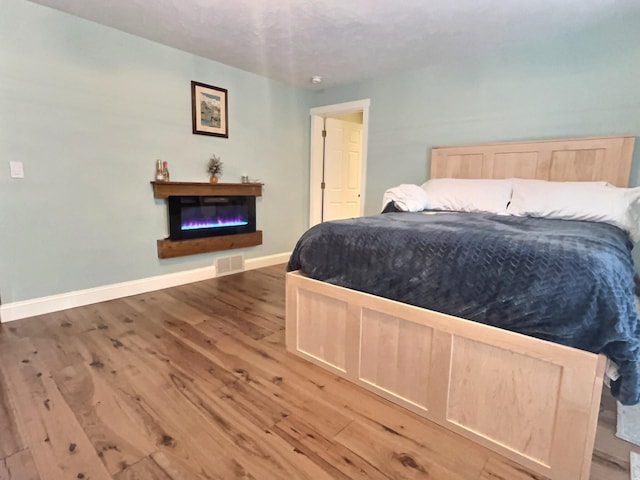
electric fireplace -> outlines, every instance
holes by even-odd
[[[178,240],[256,232],[256,196],[168,196],[168,203],[170,240]]]

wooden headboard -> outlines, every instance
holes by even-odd
[[[431,163],[430,178],[471,178],[482,179],[523,178],[556,181],[606,181],[618,187],[628,187],[635,136],[608,136],[604,137],[576,138],[442,147],[434,147],[431,152]]]

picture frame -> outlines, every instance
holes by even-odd
[[[191,81],[192,113],[192,120],[193,134],[207,135],[228,138],[228,90],[222,88],[198,82]]]

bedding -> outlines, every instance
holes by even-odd
[[[533,180],[513,179],[513,194],[507,212],[512,215],[575,220],[597,221],[611,224],[625,230],[635,242],[640,241],[640,188],[616,188],[605,182],[550,182],[539,180]]]
[[[634,273],[629,237],[619,228],[603,223],[508,216],[480,213],[442,212],[406,213],[402,212],[330,222],[317,225],[303,234],[292,254],[287,267],[289,271],[300,270],[309,277],[334,284],[596,353],[604,353],[619,366],[620,378],[611,385],[612,392],[624,405],[640,402],[639,376],[636,366],[640,358],[640,329],[633,299]]]
[[[433,178],[421,185],[428,197],[429,208],[436,210],[471,212],[483,212],[505,214],[509,202],[511,198],[513,179],[481,179]]]
[[[394,207],[398,211],[403,211],[416,212],[421,211],[429,207],[429,200],[427,194],[420,186],[411,184],[402,184],[386,190],[383,196],[383,211],[389,203],[393,203]]]

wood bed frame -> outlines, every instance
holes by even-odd
[[[286,314],[286,344],[289,351],[424,417],[491,449],[550,479],[589,479],[606,357],[598,355],[310,279],[299,272],[287,273]],[[635,136],[620,136],[433,148],[431,156],[431,177],[476,178],[534,178],[555,181],[604,180],[621,187],[627,187]]]

